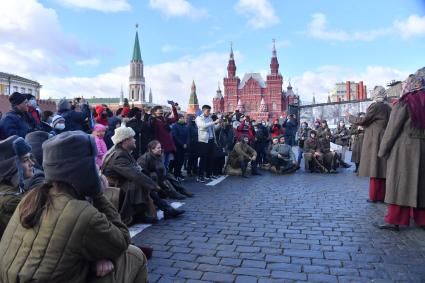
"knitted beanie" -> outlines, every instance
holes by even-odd
[[[54,129],[56,125],[60,122],[65,122],[65,119],[60,115],[57,115],[53,116],[51,124],[51,125]]]
[[[20,137],[13,141],[13,149],[15,153],[16,156],[21,157],[31,152],[31,146],[21,137]]]
[[[26,100],[27,98],[26,94],[24,94],[17,92],[13,92],[9,97],[9,101],[13,107],[20,104]]]

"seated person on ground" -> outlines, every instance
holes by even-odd
[[[296,159],[291,146],[285,143],[285,136],[280,136],[278,144],[273,145],[271,152],[271,166],[270,170],[274,173],[278,173],[282,174],[291,173],[295,172],[297,170],[298,166]]]
[[[167,197],[175,199],[184,199],[186,196],[191,197],[194,195],[187,191],[180,185],[175,186],[176,182],[172,183],[169,179],[177,181],[174,177],[173,179],[170,173],[167,174],[165,166],[163,161],[163,157],[161,144],[156,140],[152,140],[147,146],[148,151],[139,158],[137,162],[142,168],[144,172],[154,180],[161,188],[160,196],[165,198]]]
[[[316,131],[311,129],[310,133],[310,137],[305,141],[304,148],[305,171],[306,172],[327,172],[327,170],[323,165],[323,154],[320,149],[320,145],[318,140]]]
[[[99,174],[95,165],[96,147],[94,139],[80,130],[57,135],[43,144],[43,164],[46,180],[41,186],[28,192],[19,204],[10,220],[0,243],[0,282],[129,282],[147,282],[147,269],[145,256],[139,248],[129,245],[131,240],[127,227],[121,220],[118,212],[103,194],[106,184],[100,181]],[[85,197],[90,197],[92,202],[87,201]]]
[[[320,149],[323,155],[323,164],[330,173],[336,173],[337,168],[340,166],[347,168],[351,167],[351,165],[346,164],[341,158],[340,154],[332,150],[331,149],[331,137],[330,133],[325,133],[325,136],[319,139]]]
[[[156,207],[164,211],[164,216],[167,218],[178,216],[184,212],[183,210],[176,210],[158,196],[158,185],[148,176],[143,173],[141,168],[131,154],[132,150],[136,148],[134,136],[135,132],[129,127],[122,126],[115,129],[115,133],[112,139],[114,146],[106,155],[103,161],[102,172],[108,179],[110,185],[116,187],[120,188],[120,200],[119,211],[123,220],[127,225],[136,222],[153,223],[157,221]]]
[[[257,153],[253,148],[248,145],[249,140],[248,136],[241,136],[241,140],[235,144],[234,148],[230,154],[227,164],[228,172],[241,170],[242,177],[247,177],[247,166],[251,161],[251,175],[261,175],[257,171],[256,165],[256,161]]]

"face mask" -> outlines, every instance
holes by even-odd
[[[65,124],[59,123],[60,124],[56,124],[55,129],[62,130],[64,130],[65,126]]]
[[[315,138],[315,135],[310,135],[311,138]]]
[[[32,108],[36,108],[37,107],[37,103],[36,100],[32,99],[29,101],[29,106],[34,107]]]
[[[307,128],[307,127],[304,123],[302,126],[303,129]]]
[[[263,124],[261,125],[266,126],[266,123],[264,122],[261,123]]]
[[[106,113],[102,113],[101,116],[102,119],[106,119],[107,118],[107,114]]]

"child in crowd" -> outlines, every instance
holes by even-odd
[[[96,158],[96,165],[100,168],[102,164],[104,155],[105,155],[107,151],[107,147],[105,142],[104,140],[104,136],[106,131],[106,127],[104,125],[100,124],[95,124],[92,134],[95,138],[97,148],[98,152]]]

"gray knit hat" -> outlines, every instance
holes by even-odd
[[[71,109],[71,105],[68,100],[64,98],[65,99],[61,99],[58,103],[57,106],[57,110],[60,111],[69,110]]]
[[[100,181],[98,171],[95,162],[95,158],[97,154],[97,148],[93,137],[81,131],[68,131],[55,136],[42,144],[43,152],[43,166],[45,174],[45,179],[51,181],[61,181],[70,184],[82,196],[94,196],[100,192]]]

